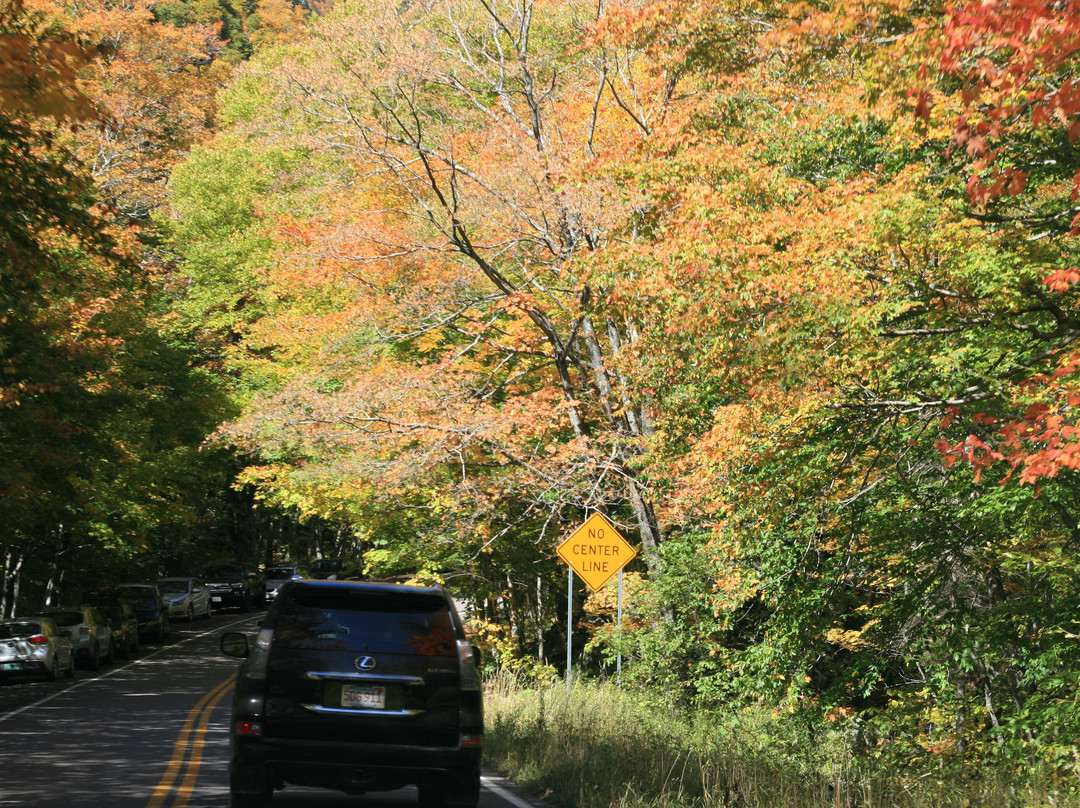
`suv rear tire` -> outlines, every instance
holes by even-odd
[[[422,808],[476,808],[480,797],[480,777],[478,773],[454,773],[444,779],[430,780],[418,784],[419,804]]]
[[[235,782],[231,780],[230,785],[230,808],[265,808],[269,803],[272,797],[273,789],[271,785],[264,786],[262,792],[250,793],[241,792],[236,790],[237,786]],[[252,784],[248,781],[248,785]]]
[[[256,794],[257,795],[232,793],[230,796],[230,808],[265,808],[269,803],[269,799],[268,795]]]

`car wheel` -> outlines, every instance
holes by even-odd
[[[46,673],[46,681],[53,682],[57,681],[59,678],[59,665],[57,657],[54,655],[52,664]]]
[[[211,600],[207,600],[204,618],[208,619],[212,617],[212,605],[210,601]]]
[[[129,658],[138,653],[140,647],[140,643],[138,634],[137,632],[132,635],[131,640],[131,645],[129,651]]]
[[[480,796],[480,774],[479,770],[457,772],[448,776],[441,798],[442,803],[449,808],[477,808]]]
[[[66,678],[73,679],[75,675],[75,656],[73,652],[69,657],[69,663],[65,673]]]
[[[246,794],[230,793],[230,808],[264,808],[270,803],[270,796],[259,794],[256,795]]]
[[[101,659],[99,649],[96,645],[90,649],[90,652],[87,659],[87,666],[90,670],[95,671],[99,670],[101,666]]]
[[[116,650],[114,647],[112,639],[110,640],[108,653],[102,657],[102,660],[105,665],[110,665],[115,662],[116,654]]]
[[[422,808],[440,808],[442,805],[442,792],[436,785],[429,783],[422,783],[417,785],[418,795],[418,805]]]
[[[194,621],[195,618],[193,605],[189,605],[186,614],[186,621],[190,623]]]
[[[273,792],[273,787],[270,785],[265,785],[262,790],[255,793],[247,793],[237,791],[234,782],[230,782],[230,808],[264,808],[269,805]],[[258,786],[257,781],[254,785]]]

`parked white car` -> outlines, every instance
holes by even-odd
[[[47,607],[37,614],[37,618],[50,618],[57,626],[62,634],[70,640],[77,661],[91,670],[97,670],[103,665],[111,664],[114,659],[114,652],[111,632],[104,617],[95,606],[86,604],[74,606]]]
[[[209,618],[212,614],[211,594],[201,580],[189,577],[168,577],[157,580],[156,584],[168,606],[170,618],[177,618],[191,621],[198,617]]]
[[[75,654],[71,643],[52,619],[45,617],[25,617],[0,621],[0,676],[7,677],[17,675],[43,675],[48,681],[56,681],[62,674],[69,678],[74,676]]]

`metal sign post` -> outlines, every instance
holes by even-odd
[[[623,570],[620,568],[618,575],[617,616],[617,685],[621,685],[622,651],[622,633],[623,611]]]
[[[568,570],[568,602],[567,635],[566,680],[567,691],[569,693],[571,686],[572,649],[573,605],[573,586],[574,572],[572,566]]]

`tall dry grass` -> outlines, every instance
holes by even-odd
[[[970,808],[1080,808],[1075,779],[1059,784],[994,768],[964,773],[890,771],[886,765],[854,755],[852,731],[832,726],[801,729],[763,713],[691,715],[674,708],[662,695],[623,690],[608,684],[583,683],[569,690],[561,682],[541,687],[522,687],[508,679],[489,683],[486,702],[487,722],[485,757],[488,765],[562,808]]]

